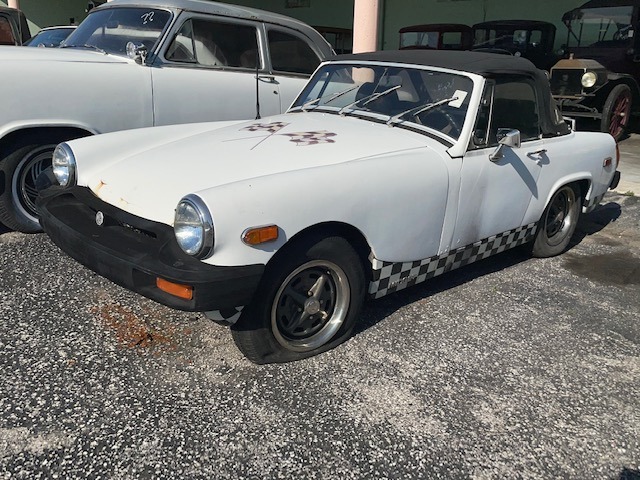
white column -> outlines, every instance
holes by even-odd
[[[19,1],[20,0],[8,0],[8,7],[13,8],[19,9],[20,8]]]
[[[370,52],[374,51],[378,49],[378,34],[379,8],[380,0],[354,0],[354,14],[353,53]]]

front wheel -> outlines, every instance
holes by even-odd
[[[632,95],[631,90],[628,85],[621,84],[614,87],[609,94],[602,109],[601,131],[610,133],[617,142],[622,138],[629,124],[632,104]]]
[[[349,337],[361,310],[365,294],[365,275],[362,261],[351,245],[343,237],[314,238],[310,237],[293,245],[278,258],[268,266],[253,303],[245,310],[237,323],[231,327],[235,343],[245,356],[255,363],[289,362],[316,355],[337,346]]]
[[[581,208],[581,198],[579,186],[572,184],[563,186],[553,195],[538,224],[538,229],[532,250],[533,256],[543,258],[557,255],[565,251],[576,228]]]
[[[19,148],[4,158],[0,163],[0,178],[4,178],[4,183],[0,197],[0,221],[10,228],[27,233],[34,233],[42,231],[38,218],[38,214],[35,203],[38,192],[36,186],[36,179],[44,170],[50,167],[55,144],[45,144],[43,145],[29,145]]]

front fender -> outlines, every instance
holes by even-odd
[[[90,125],[84,122],[80,122],[69,119],[60,118],[56,119],[44,118],[37,119],[28,119],[12,121],[0,126],[0,139],[1,139],[12,133],[27,130],[38,128],[70,128],[83,130],[93,135],[101,133]]]
[[[317,167],[265,176],[228,184],[198,192],[212,213],[216,235],[214,253],[206,262],[217,265],[266,264],[276,251],[295,235],[309,227],[328,222],[338,222],[353,226],[364,235],[376,258],[387,261],[410,261],[429,257],[437,253],[440,245],[449,185],[448,175],[443,156],[432,150],[426,148],[328,166]],[[241,243],[241,235],[247,228],[276,224],[279,228],[279,239],[255,248]]]

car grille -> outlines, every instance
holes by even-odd
[[[576,96],[582,94],[582,86],[581,81],[584,71],[576,69],[553,69],[551,75],[550,83],[552,94],[555,96]]]

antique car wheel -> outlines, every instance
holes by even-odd
[[[609,94],[602,109],[601,131],[610,133],[617,142],[622,138],[629,123],[631,110],[632,98],[631,90],[627,85],[621,84],[613,88]]]
[[[252,304],[243,313],[238,323],[232,326],[232,333],[235,343],[245,356],[255,363],[287,362],[312,356],[333,348],[348,338],[359,315],[365,294],[365,276],[362,261],[351,245],[342,237],[330,237],[322,239],[309,237],[289,248],[273,264],[268,266],[258,292]]]
[[[572,184],[563,186],[554,194],[544,212],[539,224],[532,251],[533,256],[542,258],[558,255],[565,250],[576,228],[581,208],[581,199],[579,187]]]
[[[0,221],[10,228],[27,233],[34,233],[42,231],[39,221],[35,201],[37,196],[36,179],[45,169],[51,166],[52,155],[56,144],[47,144],[45,145],[30,145],[19,148],[5,158],[0,164],[0,170],[4,175],[4,191],[0,198]]]

